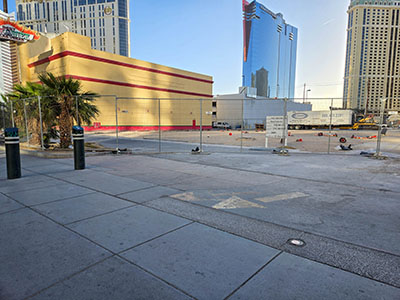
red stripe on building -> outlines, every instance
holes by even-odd
[[[139,70],[151,72],[171,76],[201,82],[213,84],[214,82],[212,81],[184,75],[163,71],[158,70],[135,65],[113,60],[96,57],[71,51],[64,51],[59,53],[37,61],[27,65],[30,68],[44,64],[64,57],[71,56],[77,57],[90,60],[111,64]]]
[[[213,95],[202,94],[198,93],[189,92],[176,90],[160,88],[147,86],[133,84],[122,82],[112,81],[86,77],[74,75],[65,75],[66,78],[71,78],[79,80],[93,82],[107,84],[121,86],[135,88],[151,90],[155,90],[157,91],[173,93],[201,97],[209,98],[213,98]]]

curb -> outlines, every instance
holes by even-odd
[[[74,155],[73,151],[56,153],[39,150],[29,150],[21,148],[20,147],[20,151],[21,155],[25,155],[43,158],[54,159],[72,158],[75,156]],[[87,156],[100,156],[105,155],[112,154],[112,150],[107,150],[103,152],[90,152],[86,151],[85,154]],[[0,150],[1,150],[5,151],[5,147],[4,145],[0,145]]]

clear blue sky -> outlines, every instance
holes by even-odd
[[[130,5],[131,27],[131,56],[135,58],[206,74],[214,77],[214,94],[235,93],[241,84],[242,64],[242,0],[131,0]],[[307,83],[311,90],[310,97],[342,97],[342,86],[344,71],[345,48],[348,0],[258,0],[275,13],[281,12],[288,23],[299,28],[299,35],[296,84],[296,97],[303,97],[303,84]],[[15,8],[14,0],[9,0],[10,12]]]

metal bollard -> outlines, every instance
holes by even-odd
[[[5,128],[5,147],[6,151],[7,179],[14,179],[21,178],[21,169],[20,150],[18,128]]]
[[[81,170],[85,169],[85,156],[84,135],[84,130],[82,127],[78,126],[74,126],[72,130],[73,143],[74,153],[74,162],[75,170]]]

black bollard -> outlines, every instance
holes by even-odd
[[[5,128],[5,147],[6,151],[7,179],[14,179],[21,178],[21,169],[20,150],[18,128]]]
[[[84,135],[84,130],[82,127],[78,126],[74,126],[72,130],[73,143],[74,153],[74,162],[75,170],[81,170],[85,169],[85,156]]]

